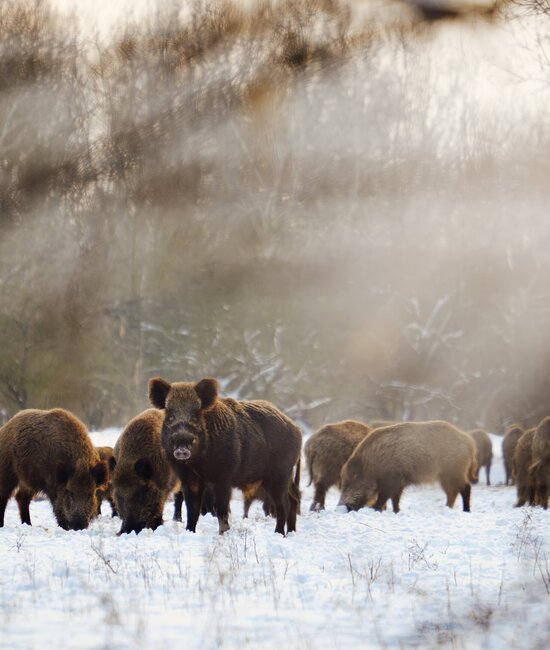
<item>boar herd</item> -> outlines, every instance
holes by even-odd
[[[243,491],[245,517],[254,498],[263,501],[264,514],[275,517],[275,532],[284,535],[295,530],[301,502],[300,483],[302,436],[299,426],[269,402],[258,400],[238,400],[219,396],[218,381],[207,377],[196,383],[185,382],[170,383],[157,376],[148,382],[151,407],[130,420],[113,447],[94,447],[84,424],[68,411],[61,409],[20,411],[0,429],[0,528],[3,524],[7,502],[14,493],[22,523],[31,524],[30,505],[35,494],[42,493],[50,500],[57,523],[66,530],[84,530],[101,511],[102,501],[109,501],[113,516],[121,517],[120,535],[162,525],[164,507],[171,494],[174,498],[174,520],[182,521],[182,506],[185,501],[187,530],[195,532],[201,514],[211,513],[217,517],[220,535],[229,529],[230,501],[233,488]],[[450,509],[460,494],[464,511],[470,511],[471,484],[476,482],[483,466],[489,486],[493,447],[487,433],[479,429],[467,433],[444,421],[390,423],[382,420],[367,424],[348,420],[324,426],[309,437],[304,449],[310,480],[315,489],[310,511],[323,510],[327,491],[335,485],[340,491],[339,505],[350,511],[369,506],[381,512],[390,500],[394,512],[399,512],[401,495],[407,486],[436,482],[441,486]],[[547,509],[550,477],[550,417],[525,433],[518,425],[509,428],[502,442],[506,482],[515,481],[518,497],[516,505],[540,505]]]

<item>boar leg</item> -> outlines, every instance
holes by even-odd
[[[540,504],[544,509],[548,509],[548,487],[545,480],[539,483],[539,500]]]
[[[487,485],[491,485],[490,480],[490,476],[491,462],[490,460],[486,466],[486,479]]]
[[[2,463],[0,458],[0,527],[4,527],[4,518],[6,506],[9,499],[17,484],[17,478],[11,467],[8,463]]]
[[[111,495],[108,499],[112,512],[112,517],[118,516],[118,514],[115,503]]]
[[[173,520],[178,522],[182,522],[182,506],[184,497],[182,489],[175,493],[174,498],[174,511]]]
[[[104,494],[102,490],[97,490],[96,492],[97,504],[97,508],[96,515],[99,516],[101,515],[101,507],[103,500],[103,496]]]
[[[301,495],[299,490],[292,481],[289,486],[289,509],[287,519],[287,532],[296,532],[296,521],[299,510],[300,501]]]
[[[525,493],[525,489],[520,485],[518,483],[517,488],[517,502],[516,502],[514,507],[521,507],[526,503],[527,497]]]
[[[33,495],[33,492],[20,487],[16,495],[16,499],[18,504],[21,522],[21,523],[31,525],[29,506]]]
[[[229,530],[229,504],[231,496],[231,485],[224,483],[219,483],[215,485],[214,491],[219,529],[219,533],[220,535]]]
[[[397,491],[395,491],[391,498],[393,511],[394,513],[398,513],[400,510],[400,500],[403,490],[404,489],[400,489]]]
[[[317,482],[319,483],[315,483],[315,490],[314,497],[312,503],[310,507],[310,511],[319,511],[325,509],[325,499],[327,488],[322,482]]]
[[[205,486],[194,483],[193,484],[184,484],[184,493],[186,505],[186,510],[187,518],[186,529],[192,532],[195,532],[198,519],[200,514],[202,497]]]
[[[469,483],[466,483],[462,490],[460,492],[462,498],[463,504],[463,512],[470,512],[470,505],[471,487]]]

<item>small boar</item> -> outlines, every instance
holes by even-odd
[[[370,432],[371,428],[365,424],[354,420],[347,420],[323,426],[308,439],[304,447],[305,456],[310,478],[310,485],[313,481],[315,491],[310,511],[318,511],[324,509],[326,492],[333,486],[341,487],[341,469],[350,456],[355,448]]]
[[[523,434],[524,430],[521,426],[514,424],[507,428],[502,441],[502,452],[505,471],[505,485],[514,484],[513,467],[513,457],[516,446],[520,438]]]
[[[266,517],[269,516],[276,517],[276,511],[275,506],[269,495],[261,485],[262,484],[252,484],[243,490],[243,518],[248,518],[250,507],[254,500],[262,501],[262,505],[263,511]],[[300,514],[299,504],[297,514]]]
[[[145,528],[155,529],[163,523],[163,509],[169,495],[176,488],[178,481],[171,469],[161,444],[161,430],[165,414],[156,409],[148,409],[135,417],[128,423],[115,444],[115,464],[112,476],[114,502],[122,522],[120,534],[134,531],[138,533]],[[182,493],[178,491],[175,495],[175,508],[174,519],[181,520]]]
[[[385,505],[390,497],[394,512],[399,512],[399,504],[402,491],[408,486],[438,481],[447,496],[447,505],[452,508],[459,492],[462,497],[464,511],[469,511],[471,489],[469,478],[475,463],[475,444],[470,436],[444,421],[410,422],[374,430],[358,445],[342,469],[342,490],[339,505],[345,505],[349,511],[368,505],[380,511]]]
[[[112,517],[117,516],[117,513],[112,494],[112,482],[111,479],[104,485],[97,488],[96,495],[98,503],[97,516],[101,515],[101,507],[103,500],[107,500],[110,504]],[[105,461],[108,464],[110,476],[114,468],[115,460],[113,448],[108,446],[104,446],[100,447],[95,447],[101,460]]]
[[[550,417],[545,417],[537,426],[534,433],[532,443],[532,458],[533,462],[530,468],[533,478],[536,483],[536,494],[535,501],[537,505],[541,505],[544,509],[548,509],[548,501],[550,485]]]
[[[535,427],[525,432],[519,439],[515,448],[513,459],[513,476],[514,474],[517,493],[517,501],[514,507],[522,507],[527,501],[532,507],[536,503],[536,482],[534,474],[531,470],[533,462],[533,440],[535,432]]]
[[[469,432],[475,442],[476,448],[476,454],[477,462],[475,470],[475,475],[477,476],[481,467],[485,467],[486,479],[487,485],[490,485],[490,472],[492,461],[493,452],[492,449],[492,443],[488,433],[481,429],[476,429]],[[477,478],[476,478],[471,481],[477,484]]]
[[[107,483],[109,476],[107,463],[101,460],[91,441],[85,426],[78,418],[68,411],[59,408],[50,410],[40,410],[32,409],[20,411],[0,429],[0,528],[4,523],[5,508],[12,493],[18,487],[16,497],[22,523],[31,524],[29,505],[34,495],[42,491],[51,502],[56,520],[61,527],[67,530],[79,530],[87,528],[97,512],[96,489]]]
[[[301,431],[295,423],[267,401],[249,401],[218,397],[218,384],[215,379],[205,378],[197,383],[179,382],[171,384],[158,377],[149,380],[149,397],[151,404],[165,412],[162,430],[162,443],[174,470],[181,481],[184,490],[187,512],[187,529],[195,532],[205,485],[213,485],[216,511],[220,535],[229,529],[229,504],[232,490],[235,486],[245,492],[254,484],[262,487],[274,502],[277,520],[275,532],[285,535],[285,525],[288,532],[294,531],[300,497],[299,486],[301,443]]]

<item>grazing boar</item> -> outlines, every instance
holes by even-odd
[[[438,481],[447,496],[447,504],[451,509],[459,492],[462,497],[464,511],[469,511],[471,488],[469,478],[475,463],[475,444],[470,436],[444,421],[408,422],[374,430],[358,445],[342,469],[342,490],[339,505],[345,505],[349,511],[368,505],[380,511],[385,505],[387,500],[391,497],[394,512],[399,512],[399,503],[402,492],[408,486]]]
[[[301,431],[295,423],[267,401],[249,401],[218,397],[218,384],[215,379],[205,378],[197,383],[179,382],[171,384],[158,377],[149,380],[149,399],[154,407],[164,409],[165,415],[162,430],[162,443],[169,459],[184,489],[187,512],[187,530],[195,531],[205,486],[209,484],[213,486],[220,535],[229,529],[229,503],[233,486],[245,492],[255,484],[254,490],[261,486],[273,501],[277,519],[275,532],[285,535],[285,525],[288,532],[294,531],[300,497],[299,486],[301,443]]]
[[[514,424],[507,428],[502,441],[502,452],[505,471],[505,485],[514,484],[513,467],[513,458],[516,446],[520,438],[524,434],[524,430],[521,426]]]
[[[97,488],[96,495],[98,503],[97,516],[101,515],[101,507],[103,500],[107,500],[110,504],[112,516],[117,516],[117,513],[112,494],[112,483],[111,479],[104,485]],[[96,447],[96,451],[98,452],[100,459],[106,462],[109,467],[109,474],[111,475],[115,464],[115,460],[113,448],[108,446],[102,446],[100,447]]]
[[[527,431],[519,438],[514,452],[513,461],[513,476],[514,474],[517,493],[517,501],[514,507],[520,507],[528,503],[532,506],[536,503],[536,483],[534,473],[530,470],[533,463],[533,440],[535,432],[535,427]]]
[[[481,467],[485,467],[486,479],[487,485],[490,485],[490,472],[493,453],[491,440],[487,432],[481,429],[476,429],[469,432],[474,440],[476,447],[476,454],[477,462],[475,470],[475,475],[477,476]],[[476,478],[471,481],[477,484],[477,478]]]
[[[352,419],[323,426],[308,439],[304,447],[305,456],[310,478],[310,485],[313,481],[315,493],[309,510],[316,511],[324,509],[326,492],[333,486],[341,487],[341,469],[350,456],[355,448],[372,429],[365,424]]]
[[[536,494],[535,501],[537,505],[541,505],[544,509],[548,509],[548,501],[550,485],[550,417],[545,417],[537,426],[534,433],[532,443],[532,458],[533,462],[530,468],[533,478],[536,483]]]
[[[78,418],[68,411],[58,408],[50,410],[23,410],[10,419],[0,430],[0,528],[4,523],[5,508],[12,493],[18,487],[16,498],[22,523],[31,524],[29,505],[34,495],[39,492],[44,493],[50,501],[58,524],[64,529],[79,530],[87,528],[97,512],[96,490],[108,481],[109,475],[107,463],[101,460],[91,441],[85,426]]]
[[[115,446],[115,466],[112,474],[113,494],[116,508],[122,521],[120,534],[134,532],[138,533],[145,528],[155,529],[163,523],[163,509],[168,497],[177,485],[177,479],[171,469],[161,444],[161,430],[165,414],[156,409],[148,409],[131,420],[120,435]],[[181,520],[181,509],[183,497],[182,492],[175,494],[175,508],[174,519]]]

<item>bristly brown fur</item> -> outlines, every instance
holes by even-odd
[[[107,463],[100,460],[98,453],[93,446],[85,426],[71,413],[62,409],[54,409],[47,411],[30,409],[19,412],[0,430],[0,526],[3,526],[6,503],[17,486],[17,499],[22,523],[31,524],[29,508],[32,497],[38,492],[44,492],[51,502],[57,522],[65,529],[85,529],[97,512],[96,488],[108,480],[109,475]]]
[[[348,420],[340,422],[324,425],[307,440],[304,449],[310,480],[314,485],[315,491],[310,510],[319,510],[324,509],[326,492],[333,486],[341,487],[341,469],[350,456],[355,448],[370,432],[371,428],[365,424],[354,420]]]

